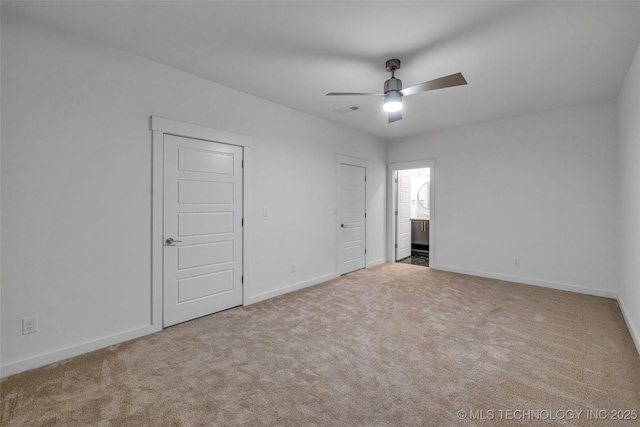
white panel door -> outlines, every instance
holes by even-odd
[[[168,135],[164,135],[164,239],[163,262],[163,322],[165,327],[206,315],[242,304],[242,189],[243,185],[242,160],[242,147]]]
[[[397,190],[398,199],[397,202],[397,213],[396,217],[397,227],[396,233],[397,238],[396,255],[396,261],[409,257],[411,254],[411,176],[405,171],[398,171]]]
[[[342,253],[339,269],[339,274],[345,274],[365,267],[365,168],[346,164],[339,164],[338,178],[339,196],[338,212],[340,224],[340,249]]]

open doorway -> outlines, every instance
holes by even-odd
[[[421,161],[390,164],[388,168],[389,172],[389,194],[388,205],[390,213],[389,218],[388,238],[389,244],[388,261],[406,263],[428,267],[434,265],[434,248],[433,244],[434,218],[434,159]]]
[[[430,198],[430,168],[421,168],[417,169],[401,170],[396,171],[395,183],[397,187],[396,206],[396,253],[395,260],[399,262],[427,267],[429,266],[429,253],[430,249],[429,242]]]

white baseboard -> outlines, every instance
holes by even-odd
[[[338,273],[333,273],[328,275],[323,276],[306,281],[286,286],[270,291],[254,295],[250,295],[247,300],[244,301],[244,305],[248,305],[262,301],[271,298],[318,284],[327,281],[334,279],[340,276]],[[367,263],[366,268],[371,268],[386,263],[386,259],[381,259]]]
[[[552,282],[542,281],[535,279],[526,278],[499,274],[460,268],[440,265],[432,265],[431,269],[458,273],[512,282],[549,288],[602,297],[618,299],[618,295],[615,291],[611,291],[584,287],[575,285]]]
[[[596,296],[604,297],[614,299],[617,301],[630,334],[638,352],[640,355],[640,332],[631,321],[624,303],[620,298],[617,292],[589,288],[573,285],[564,284],[510,276],[452,267],[438,265],[430,266],[432,269],[495,279],[549,288]]]
[[[70,347],[50,352],[27,359],[0,365],[0,378],[6,377],[67,359],[123,342],[163,330],[161,326],[148,325],[143,327],[84,343]],[[244,300],[244,306],[311,286],[337,278],[339,274],[333,273],[327,275],[260,294],[254,296],[250,296],[248,301]],[[382,260],[368,264],[368,268],[384,263],[386,261]]]
[[[247,300],[244,301],[244,305],[249,305],[255,303],[291,292],[308,287],[339,277],[337,273],[333,273],[328,275],[323,276],[306,281],[286,286],[266,292],[254,295],[250,295]]]
[[[628,315],[629,311],[625,309],[625,305],[622,300],[618,298],[618,304],[622,313],[624,319],[633,341],[639,354],[640,354],[640,331],[637,330],[634,325],[630,320]]]
[[[0,366],[0,379],[5,377],[60,361],[113,345],[163,330],[161,326],[148,325],[143,327],[117,334],[34,357]],[[536,280],[458,268],[438,265],[433,265],[430,269],[466,274],[483,277],[574,292],[616,299],[631,336],[639,353],[640,353],[640,333],[631,322],[624,304],[615,292],[587,288],[571,285],[540,281]],[[307,281],[287,286],[250,297],[244,304],[247,305],[318,284],[339,277],[339,275],[334,273]],[[384,259],[367,264],[368,269],[386,262]]]
[[[367,264],[366,268],[372,268],[379,265],[383,264],[387,262],[385,259],[378,259],[380,260],[373,261]]]
[[[162,330],[160,326],[149,325],[143,327],[88,342],[59,350],[54,351],[27,359],[10,363],[0,366],[0,378],[2,378],[36,368],[77,356],[113,345],[144,336]]]

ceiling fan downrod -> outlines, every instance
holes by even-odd
[[[392,101],[400,104],[396,107],[401,109],[402,95],[400,92],[402,89],[402,80],[395,78],[395,71],[400,68],[400,60],[396,59],[391,59],[386,62],[386,70],[391,72],[391,78],[385,81],[384,86],[385,102],[385,106],[388,102]]]
[[[390,92],[400,92],[402,89],[402,83],[400,79],[395,78],[395,71],[400,68],[400,60],[396,59],[391,59],[386,62],[386,70],[391,73],[391,78],[384,82],[384,94],[388,94]],[[401,93],[397,95],[401,98]]]

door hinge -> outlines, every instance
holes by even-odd
[[[367,216],[366,211],[364,214],[364,218],[368,217]]]
[[[398,248],[398,244],[396,242],[395,246],[396,250]]]
[[[398,215],[398,211],[395,211],[395,215],[397,216]]]
[[[243,285],[244,281],[244,277],[242,274],[241,278],[241,282]]]
[[[398,179],[397,176],[395,179],[395,183],[398,183]]]
[[[241,164],[241,168],[244,168],[244,162],[242,159]]]
[[[241,221],[241,225],[243,228],[244,224],[244,218],[242,218]]]
[[[367,177],[365,175],[364,177],[364,181],[366,182],[367,181]]]
[[[364,252],[365,256],[367,254],[367,250],[365,248]]]

